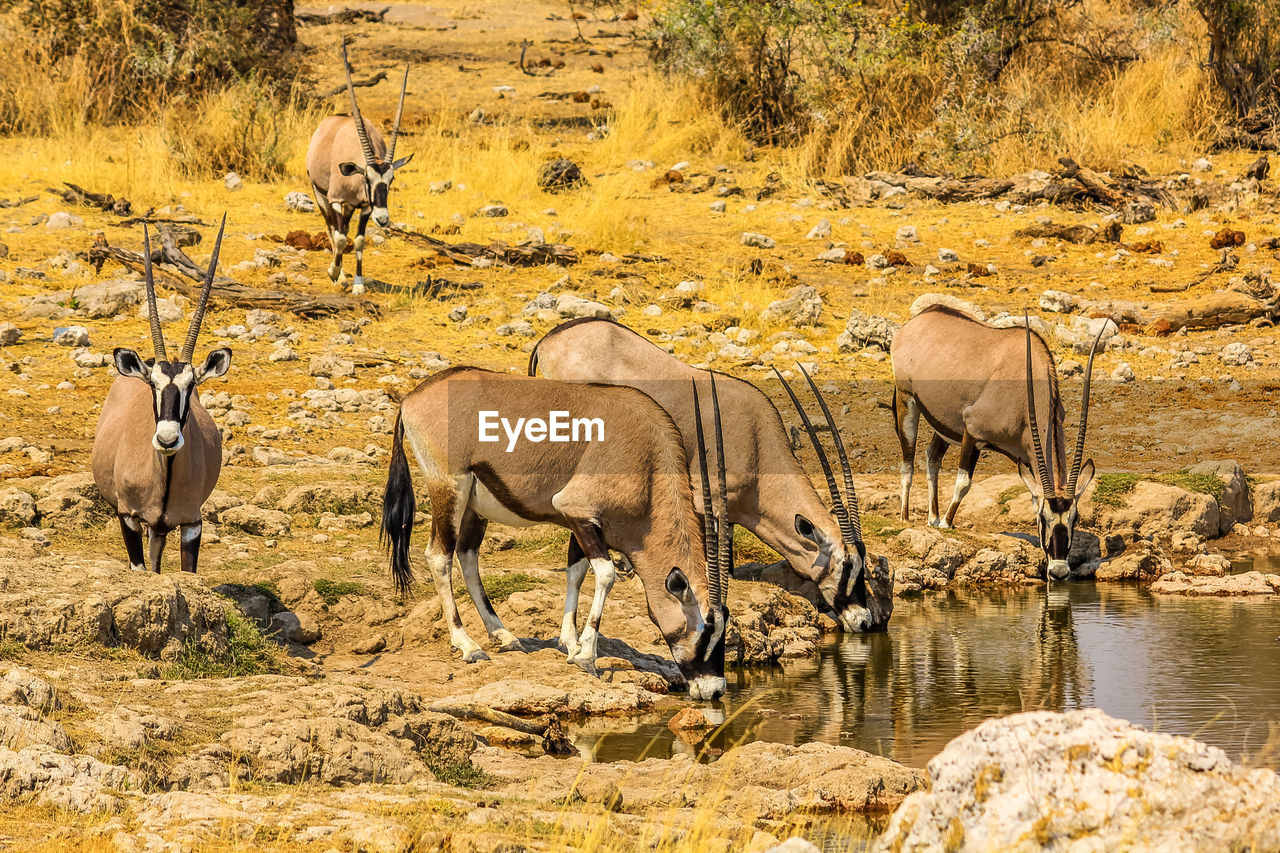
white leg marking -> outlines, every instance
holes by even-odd
[[[612,560],[606,558],[589,560],[595,579],[595,591],[586,626],[580,637],[580,650],[571,658],[571,662],[589,672],[594,674],[597,654],[597,644],[599,628],[606,600],[615,580],[615,571]]]
[[[181,525],[180,534],[180,540],[183,545],[187,545],[199,538],[202,534],[202,521],[193,524]]]
[[[901,484],[901,500],[902,514],[904,518],[908,517],[909,509],[909,499],[914,473],[914,463],[905,461],[900,464]]]
[[[124,522],[127,527],[134,532],[141,532],[142,526],[140,522],[136,517],[130,516],[122,516]]]
[[[472,640],[462,627],[452,587],[451,568],[452,559],[441,555],[427,554],[428,559],[441,603],[442,615],[449,629],[451,646],[462,653],[464,661],[471,663],[488,659],[481,647]]]
[[[559,642],[559,646],[566,654],[571,661],[580,649],[576,621],[576,614],[580,593],[588,568],[588,562],[584,557],[566,569],[566,593],[562,626]]]
[[[940,522],[939,527],[948,528],[952,526],[946,521],[953,516],[953,512],[957,511],[959,505],[970,489],[971,483],[970,475],[965,470],[960,470],[957,474],[953,495],[953,499],[945,517]]]

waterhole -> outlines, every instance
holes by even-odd
[[[817,741],[854,746],[920,768],[953,738],[988,718],[1034,709],[1067,710],[1093,706],[1153,730],[1192,736],[1224,749],[1232,758],[1249,758],[1280,725],[1280,603],[1276,597],[1218,599],[1155,596],[1135,586],[1082,582],[999,591],[961,591],[898,600],[887,634],[842,636],[826,643],[817,657],[780,667],[730,671],[726,700],[706,706],[709,715],[721,715],[725,723],[708,741],[688,743],[665,726],[669,714],[625,722],[598,720],[574,732],[578,747],[598,761],[636,760],[685,753],[705,761],[736,744],[758,740],[795,744]]]

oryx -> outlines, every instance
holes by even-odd
[[[192,360],[214,277],[225,225],[225,215],[213,250],[203,288],[178,359],[169,360],[157,311],[149,238],[144,224],[146,297],[148,301],[154,358],[144,360],[133,349],[115,348],[114,363],[119,375],[110,387],[96,427],[91,463],[96,484],[118,516],[131,568],[145,570],[142,532],[144,525],[149,536],[151,569],[159,573],[167,534],[180,527],[182,571],[196,572],[202,527],[202,505],[217,483],[222,460],[221,433],[198,399],[197,386],[209,379],[225,375],[230,365],[232,352],[226,348],[213,349],[199,367]]]
[[[1069,575],[1068,556],[1078,515],[1078,500],[1094,476],[1093,460],[1083,461],[1093,363],[1105,326],[1093,343],[1086,368],[1077,441],[1069,462],[1064,437],[1064,413],[1054,358],[1044,340],[1027,326],[997,329],[953,309],[934,305],[908,321],[895,335],[890,351],[895,385],[893,404],[896,430],[902,449],[901,480],[902,521],[909,521],[909,503],[919,420],[922,416],[936,432],[926,452],[930,525],[952,527],[959,506],[970,487],[973,472],[982,450],[994,450],[1015,461],[1037,510],[1041,544],[1048,558],[1048,577],[1061,580]],[[939,516],[938,475],[943,457],[952,444],[961,449],[953,498],[945,516]],[[1049,451],[1045,454],[1039,423],[1046,423]]]
[[[824,413],[835,442],[846,494],[841,496],[825,454],[805,411],[784,379],[783,385],[799,412],[826,477],[832,508],[826,509],[794,453],[778,411],[764,393],[744,380],[718,374],[717,381],[726,414],[727,517],[730,524],[742,524],[783,557],[793,572],[817,585],[826,604],[831,607],[846,631],[884,631],[891,616],[893,577],[886,558],[868,562],[861,534],[860,518],[849,463],[839,434],[816,384],[805,376]],[[629,385],[645,392],[670,413],[680,430],[691,465],[690,477],[696,477],[695,418],[697,411],[689,380],[706,381],[710,373],[688,366],[627,327],[609,320],[585,319],[568,321],[546,333],[531,353],[528,372],[532,375],[540,368],[548,378]],[[576,550],[571,546],[570,563],[577,558]]]
[[[577,586],[571,582],[560,635],[572,663],[593,672],[602,611],[616,573],[608,549],[622,553],[642,582],[650,616],[668,644],[694,698],[712,699],[724,693],[725,580],[718,561],[725,524],[711,524],[715,535],[705,540],[694,505],[683,444],[668,414],[645,395],[630,388],[570,383],[507,375],[471,367],[455,367],[428,378],[403,399],[396,422],[381,528],[397,586],[406,591],[413,579],[408,554],[416,501],[405,446],[417,460],[431,504],[432,532],[427,557],[453,645],[468,663],[488,657],[464,630],[453,595],[452,564],[456,552],[465,582],[490,636],[504,652],[522,649],[520,641],[502,625],[481,585],[478,552],[489,520],[515,526],[553,524],[569,529],[580,543],[597,581],[586,628],[579,638],[576,628]],[[573,440],[555,435],[557,414],[600,425]],[[585,562],[571,569],[586,574]]]
[[[344,41],[342,51],[347,90],[351,101],[351,116],[331,116],[323,119],[311,138],[306,158],[306,166],[316,203],[325,222],[335,255],[327,273],[334,282],[344,285],[343,256],[348,242],[347,233],[353,213],[360,211],[354,242],[356,269],[351,291],[357,295],[365,292],[362,262],[366,227],[371,216],[381,228],[389,226],[388,193],[396,171],[408,164],[413,155],[395,160],[395,150],[400,128],[409,71],[407,64],[389,144],[384,142],[381,133],[361,116],[351,78],[351,70]]]

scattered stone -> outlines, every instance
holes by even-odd
[[[535,329],[528,321],[518,320],[512,322],[500,325],[495,330],[495,334],[502,336],[509,336],[514,335],[524,337],[534,337],[536,333]]]
[[[900,325],[887,318],[867,314],[856,308],[851,308],[844,332],[837,339],[837,345],[842,352],[851,352],[876,347],[883,351],[888,352],[894,336]]]
[[[806,236],[806,240],[825,240],[830,238],[832,234],[832,227],[829,219],[823,218],[816,223]]]
[[[63,211],[58,211],[49,215],[45,225],[46,229],[50,231],[67,229],[83,225],[83,218]]]
[[[78,326],[60,327],[54,329],[53,340],[56,344],[73,347],[86,347],[90,345],[90,338],[88,330],[84,327]],[[0,339],[2,339],[2,331],[0,331]]]
[[[1128,362],[1120,362],[1111,374],[1111,378],[1117,382],[1126,383],[1134,381],[1136,375]]]
[[[1151,581],[1173,570],[1172,563],[1156,544],[1140,539],[1122,554],[1102,563],[1094,577],[1099,581]]]
[[[578,188],[587,185],[587,180],[582,174],[578,165],[566,158],[558,158],[549,161],[542,166],[538,178],[538,184],[546,192],[561,192]]]
[[[18,343],[22,336],[22,332],[17,326],[10,322],[0,323],[0,346],[11,346]]]
[[[776,242],[771,238],[762,234],[750,232],[743,232],[741,239],[742,245],[764,249],[772,249],[776,247]]]
[[[302,192],[294,191],[289,193],[285,196],[284,201],[286,208],[291,211],[307,213],[313,213],[316,209],[314,201],[310,196]]]
[[[220,513],[220,520],[222,524],[255,536],[276,537],[288,534],[291,524],[289,515],[283,512],[261,508],[252,504],[245,504],[240,506],[230,508]]]
[[[1195,596],[1235,596],[1280,594],[1280,575],[1252,571],[1234,575],[1212,576],[1188,576],[1185,572],[1174,571],[1160,577],[1149,589],[1155,593]]]
[[[477,211],[477,215],[490,218],[501,218],[509,215],[508,208],[504,205],[497,203],[484,206]]]
[[[157,315],[161,323],[165,325],[177,322],[183,319],[183,310],[177,303],[176,299],[166,297],[157,299],[156,304]],[[146,302],[141,302],[137,316],[141,319],[150,319],[150,305]]]
[[[958,252],[953,249],[947,248],[940,248],[938,251],[938,258],[941,263],[955,263],[959,262]]]
[[[229,191],[238,191],[243,189],[243,182],[240,176],[234,172],[228,172],[224,178],[224,186]]]
[[[355,375],[355,366],[353,361],[330,355],[313,356],[310,361],[308,371],[309,375],[330,378],[338,378]]]
[[[668,723],[668,728],[674,731],[678,731],[690,729],[707,729],[714,728],[715,724],[699,709],[691,707],[686,707],[677,713]]]
[[[1076,298],[1071,294],[1054,290],[1047,290],[1041,295],[1038,304],[1041,309],[1050,312],[1067,314],[1072,312],[1076,304]]]
[[[761,320],[766,323],[776,323],[794,326],[808,326],[817,322],[823,305],[822,297],[815,288],[809,285],[798,285],[789,289],[783,298],[770,303],[761,313]]]
[[[919,238],[916,226],[912,225],[902,225],[897,230],[895,236],[898,241],[907,242],[918,242]]]

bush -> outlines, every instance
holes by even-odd
[[[1280,18],[1280,2],[1276,0],[1196,0],[1194,6],[1207,26],[1209,39],[1209,61],[1217,85],[1226,96],[1238,118],[1262,112],[1274,123],[1280,110],[1280,31],[1275,24]]]
[[[296,43],[292,0],[207,0],[197,3],[173,0],[0,0],[0,11],[6,18],[0,25],[0,43],[7,61],[0,68],[0,132],[49,132],[58,112],[76,114],[80,122],[110,123],[135,118],[178,96],[210,92],[233,80],[252,78],[274,82],[295,76],[293,49]],[[31,96],[42,91],[54,102]]]

